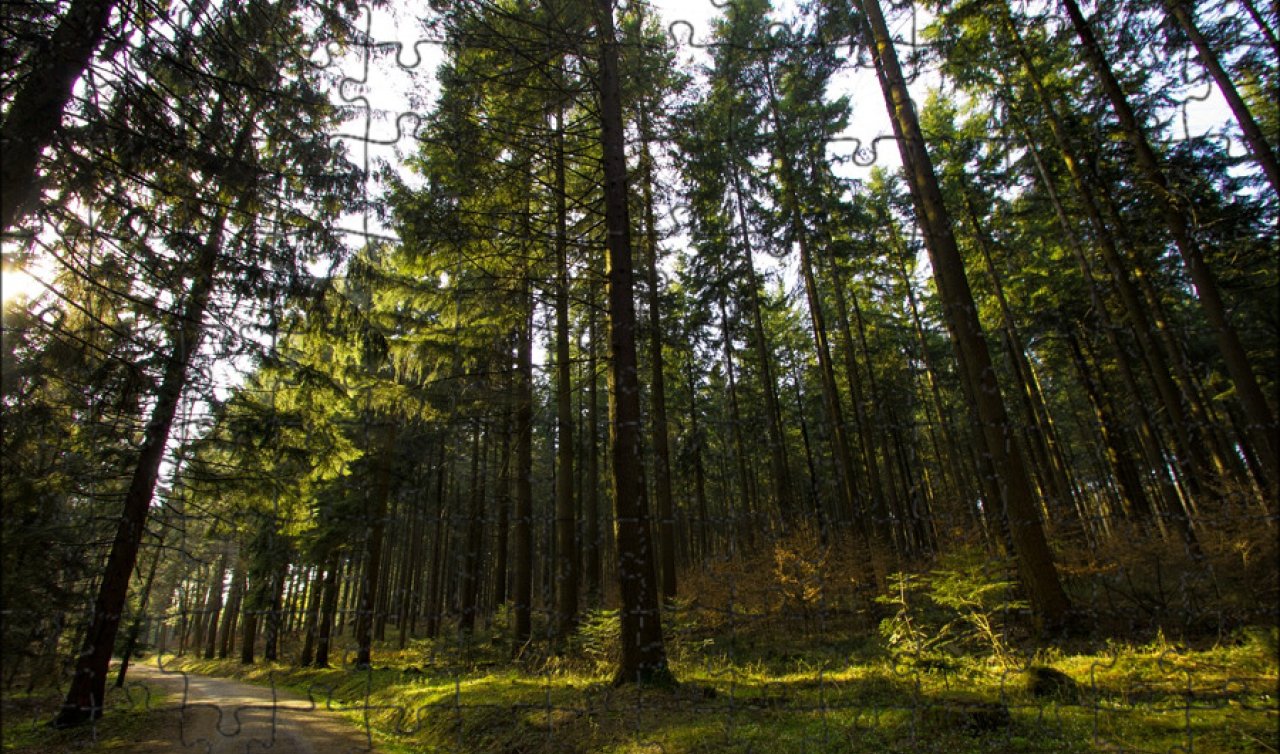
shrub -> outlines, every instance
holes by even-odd
[[[876,598],[876,602],[894,607],[895,614],[881,621],[879,631],[895,659],[930,669],[952,670],[961,655],[980,651],[1005,667],[1014,663],[1006,632],[1006,619],[1009,613],[1027,608],[1028,604],[1015,596],[1016,580],[1010,575],[1010,564],[1005,560],[993,558],[979,548],[965,548],[942,557],[935,568],[926,574],[893,573],[889,576],[889,592]]]

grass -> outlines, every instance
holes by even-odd
[[[168,662],[187,671],[286,686],[333,706],[357,725],[370,725],[378,750],[391,752],[444,751],[483,754],[607,752],[771,752],[1053,752],[1122,751],[1275,752],[1278,720],[1276,657],[1266,642],[1247,638],[1194,651],[1158,641],[1140,647],[1113,643],[1096,649],[1046,650],[1033,660],[1063,672],[1076,685],[1048,697],[1031,689],[1029,673],[972,657],[960,657],[947,672],[909,667],[885,654],[874,642],[839,642],[816,635],[796,636],[760,622],[728,641],[717,638],[674,649],[673,669],[682,683],[670,690],[611,686],[604,658],[582,652],[506,662],[495,645],[418,642],[405,652],[379,648],[375,669],[299,669],[284,664],[243,666],[236,662],[171,658]]]
[[[179,701],[176,696],[147,690],[126,684],[126,691],[109,688],[103,716],[91,725],[64,730],[52,729],[47,723],[54,718],[64,699],[65,690],[50,686],[40,686],[28,691],[6,692],[3,696],[0,736],[4,751],[16,754],[66,754],[90,751],[168,751],[166,741],[175,723],[171,710]]]

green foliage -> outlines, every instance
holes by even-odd
[[[387,662],[370,671],[301,669],[273,663],[247,667],[233,661],[166,660],[167,667],[197,674],[229,675],[258,684],[331,694],[334,705],[358,729],[368,720],[378,752],[462,750],[479,754],[510,752],[648,752],[659,741],[664,751],[709,754],[750,751],[792,754],[871,752],[1084,752],[1115,749],[1263,752],[1274,733],[1276,661],[1251,640],[1205,650],[1180,649],[1165,642],[1141,646],[1111,642],[1100,647],[1050,647],[1037,657],[1080,685],[1079,695],[1059,684],[1050,695],[1038,694],[1007,668],[971,663],[964,691],[947,689],[947,677],[887,663],[874,646],[851,648],[838,658],[823,654],[822,647],[840,641],[835,632],[812,644],[781,624],[744,626],[708,632],[724,647],[755,627],[769,635],[768,651],[788,659],[770,663],[744,651],[729,657],[694,650],[673,658],[682,685],[674,690],[617,689],[607,683],[611,668],[587,672],[585,659],[605,653],[618,634],[616,611],[595,611],[587,617],[561,665],[490,662],[459,666],[457,650],[441,640],[429,648],[418,644],[398,654],[386,646],[377,651]],[[1187,697],[1189,674],[1197,696]]]
[[[619,639],[621,627],[620,617],[617,610],[601,609],[593,609],[586,612],[582,618],[570,644],[570,651],[579,653],[591,663],[595,672],[603,674],[608,672],[615,665],[620,649]]]
[[[1009,666],[1014,660],[1006,632],[1006,620],[1009,613],[1029,608],[1028,602],[1015,597],[1016,580],[1010,572],[1011,564],[1001,559],[992,558],[980,548],[965,548],[944,556],[928,574],[896,573],[889,577],[890,590],[886,594],[876,597],[876,602],[894,607],[895,614],[881,622],[879,630],[893,656],[900,661],[923,668],[949,670],[956,668],[962,654],[977,649],[1002,666]]]

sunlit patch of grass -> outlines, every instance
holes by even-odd
[[[606,666],[591,657],[526,655],[518,662],[505,661],[501,648],[475,649],[469,657],[421,642],[406,651],[375,651],[376,669],[297,669],[281,664],[246,668],[234,662],[173,661],[185,670],[290,687],[336,709],[362,727],[367,718],[379,751],[450,751],[497,754],[688,752],[698,754],[761,751],[771,754],[857,752],[1079,752],[1116,749],[1152,751],[1265,752],[1275,751],[1277,662],[1266,635],[1194,650],[1166,642],[1046,648],[1019,664],[1004,665],[979,657],[959,657],[947,672],[904,665],[871,644],[833,638],[824,650],[820,636],[794,636],[758,624],[751,629],[758,651],[726,650],[729,640],[700,635],[697,648],[673,647],[673,669],[681,683],[674,690],[611,686]],[[1031,667],[1052,667],[1066,676],[1060,692],[1047,695],[1032,682]]]
[[[63,701],[65,690],[47,686],[30,692],[5,693],[0,714],[0,739],[6,752],[38,754],[60,754],[83,751],[90,747],[95,751],[164,751],[175,720],[171,712],[178,700],[175,695],[128,685],[125,690],[109,688],[103,716],[98,721],[62,731],[47,725],[56,715]]]

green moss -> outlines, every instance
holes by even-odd
[[[143,693],[133,690],[128,692],[109,689],[104,714],[96,722],[68,729],[54,729],[48,725],[62,704],[63,692],[56,689],[44,689],[33,693],[5,694],[0,721],[0,736],[4,751],[25,754],[59,754],[84,751],[91,744],[94,751],[134,751],[142,741],[166,741],[176,720],[168,711],[179,701],[176,696],[155,692]]]
[[[234,662],[174,661],[187,672],[234,676],[257,683],[274,682],[328,702],[361,727],[367,714],[378,751],[399,752],[441,750],[486,754],[690,752],[700,754],[763,751],[773,754],[844,752],[1083,752],[1114,748],[1266,753],[1273,744],[1277,720],[1277,664],[1266,643],[1249,637],[1195,650],[1158,640],[1142,646],[1118,644],[1049,648],[1018,668],[963,656],[961,673],[932,672],[896,662],[872,645],[847,641],[839,652],[813,638],[766,632],[756,637],[760,646],[771,646],[770,657],[724,651],[725,641],[702,641],[696,650],[677,646],[671,668],[678,686],[613,685],[608,665],[589,653],[552,655],[512,663],[479,651],[467,657],[422,644],[403,652],[375,651],[376,669],[299,669],[280,664],[247,668]],[[1055,686],[1047,696],[1034,688],[1035,668],[1052,666]]]

